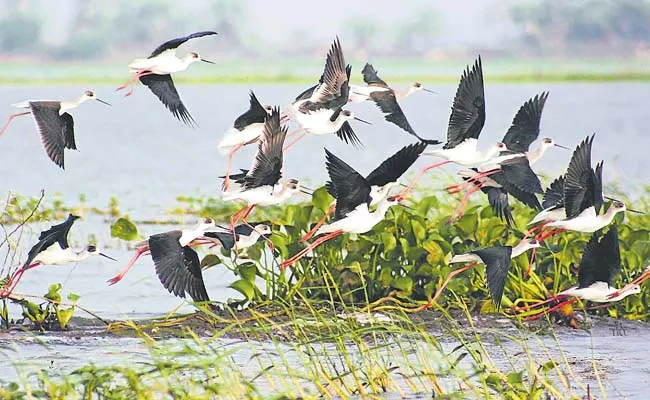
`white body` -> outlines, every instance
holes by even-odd
[[[470,138],[465,140],[455,147],[450,149],[439,149],[429,152],[421,153],[423,154],[436,156],[461,165],[468,166],[472,166],[476,164],[483,163],[494,157],[502,151],[506,150],[505,146],[500,148],[496,145],[491,147],[484,151],[477,151],[477,139]]]
[[[94,98],[87,96],[85,93],[76,100],[72,101],[59,101],[60,105],[59,115],[61,115],[69,110],[73,109],[77,107],[84,102]],[[30,107],[29,102],[35,102],[48,101],[57,102],[57,100],[27,100],[22,102],[11,104],[11,106],[18,108],[29,109]]]
[[[506,161],[522,157],[525,157],[525,155],[521,153],[514,153],[516,154],[511,154],[499,156],[492,158],[478,166],[479,173],[497,170],[501,170],[501,164]]]
[[[349,102],[357,103],[365,101],[370,100],[370,94],[374,92],[380,92],[390,90],[386,88],[374,86],[369,86],[349,85],[350,90],[349,93]]]
[[[377,208],[374,212],[370,212],[366,203],[361,204],[351,211],[345,217],[330,224],[324,225],[319,228],[315,235],[319,235],[323,233],[329,233],[341,230],[344,232],[361,234],[366,233],[372,229],[376,224],[383,220],[390,206],[397,203],[384,200],[378,204]]]
[[[264,123],[254,123],[241,130],[241,131],[232,127],[229,129],[219,143],[218,148],[220,154],[224,155],[228,154],[237,146],[246,144],[259,138],[262,134]]]
[[[193,229],[187,229],[181,230],[182,234],[179,240],[180,245],[184,247],[194,240],[200,237],[207,231],[213,229],[218,228],[212,219],[207,219],[199,223],[197,227]]]
[[[535,164],[538,160],[539,161],[548,149],[554,146],[554,143],[552,142],[549,143],[542,141],[539,146],[537,150],[533,151],[529,151],[525,153],[525,154],[528,159],[531,166]]]
[[[276,184],[274,187],[264,186],[248,190],[238,190],[222,192],[222,199],[226,201],[241,200],[245,201],[250,205],[267,206],[281,204],[290,198],[293,194],[298,192],[300,189],[291,189],[280,184]]]
[[[619,290],[618,289],[610,287],[607,282],[596,282],[585,288],[572,287],[559,293],[561,295],[576,297],[585,300],[601,303],[614,302],[622,299],[632,294],[639,293],[640,289],[639,285],[632,285],[628,290],[623,290],[615,296],[609,298],[607,297],[615,293]]]
[[[307,114],[299,111],[298,109],[300,105],[310,100],[301,100],[292,105],[291,109],[295,118],[302,128],[308,133],[316,135],[321,135],[336,133],[347,119],[341,112],[335,121],[329,121],[335,111],[324,108]]]
[[[33,263],[39,262],[45,265],[60,265],[75,262],[83,261],[93,254],[89,252],[85,249],[75,250],[70,247],[64,250],[60,246],[57,242],[47,248],[36,255],[32,262]]]
[[[163,52],[157,56],[152,58],[136,59],[128,65],[129,70],[132,72],[147,70],[159,75],[165,75],[186,70],[191,63],[201,60],[199,58],[195,58],[190,54],[188,54],[184,57],[182,59],[176,56],[174,48]]]
[[[536,215],[528,224],[529,225],[538,223],[543,222],[549,222],[562,220],[566,218],[566,213],[564,207],[556,209],[548,208],[543,210]]]
[[[576,217],[572,219],[568,219],[550,222],[546,226],[572,231],[584,233],[592,233],[603,228],[611,223],[616,214],[625,209],[617,208],[610,206],[606,213],[601,215],[596,215],[594,207],[590,207],[584,210]]]
[[[541,247],[538,241],[532,240],[528,240],[524,239],[512,248],[511,255],[511,259],[516,257],[531,249]],[[478,255],[471,253],[466,253],[453,256],[449,263],[464,263],[475,262],[484,263],[482,259]]]

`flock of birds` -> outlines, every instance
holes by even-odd
[[[525,308],[547,311],[579,298],[597,302],[613,302],[640,291],[640,284],[650,277],[650,269],[620,289],[612,288],[612,280],[622,267],[616,225],[603,231],[626,206],[622,201],[602,194],[602,161],[592,168],[591,153],[594,135],[586,138],[575,148],[565,175],[558,178],[545,190],[532,167],[551,147],[562,147],[549,138],[543,138],[538,148],[531,151],[530,146],[539,137],[541,117],[549,92],[536,95],[521,106],[502,140],[480,151],[478,140],[485,121],[485,99],[481,57],[463,71],[454,99],[448,125],[446,143],[439,149],[425,151],[428,146],[442,144],[439,140],[422,138],[411,126],[399,104],[402,99],[418,91],[431,91],[416,82],[405,92],[398,92],[379,77],[377,70],[370,64],[365,64],[362,73],[365,86],[349,84],[352,67],[346,63],[340,41],[336,38],[327,54],[323,73],[317,83],[298,95],[286,109],[262,104],[251,90],[249,109],[237,117],[218,145],[219,152],[228,157],[228,169],[223,177],[222,200],[245,203],[245,207],[231,217],[229,226],[220,225],[208,217],[195,228],[158,233],[135,245],[136,254],[118,275],[108,281],[111,285],[120,281],[141,255],[150,254],[160,281],[168,291],[182,298],[188,295],[195,301],[209,301],[198,256],[193,247],[202,245],[217,246],[237,252],[269,238],[273,233],[269,224],[248,222],[247,217],[255,207],[282,204],[298,193],[313,193],[297,180],[285,177],[283,155],[304,136],[334,134],[347,143],[357,147],[361,142],[353,130],[353,123],[364,122],[344,107],[351,102],[374,101],[387,120],[418,140],[400,149],[365,177],[343,160],[325,148],[325,162],[329,180],[325,186],[334,199],[328,212],[300,241],[305,242],[317,237],[302,250],[279,265],[286,269],[327,241],[344,233],[365,234],[382,220],[390,207],[400,205],[426,171],[451,163],[469,167],[458,171],[463,182],[447,187],[449,193],[466,192],[450,223],[461,217],[469,196],[478,191],[483,192],[497,215],[509,226],[514,222],[509,202],[510,195],[538,213],[531,222],[533,226],[516,246],[495,246],[453,256],[450,262],[468,264],[451,273],[424,308],[434,304],[452,277],[479,264],[485,264],[487,286],[495,305],[500,305],[512,259],[532,249],[531,267],[535,251],[543,241],[560,232],[571,231],[592,234],[579,265],[578,285],[561,292],[552,298]],[[170,74],[182,71],[195,61],[211,62],[192,52],[179,59],[175,49],[190,39],[217,34],[210,30],[167,41],[157,47],[148,58],[135,60],[128,66],[133,76],[117,90],[131,88],[125,95],[132,95],[139,81],[148,87],[177,119],[192,127],[195,122],[181,100]],[[47,154],[59,167],[64,168],[64,149],[76,149],[72,116],[67,112],[90,98],[100,101],[92,91],[86,91],[77,101],[27,101],[13,105],[29,111],[11,115],[0,133],[4,132],[13,118],[28,114],[33,116]],[[42,232],[24,264],[7,280],[0,292],[0,298],[10,296],[24,272],[39,265],[77,262],[94,255],[108,257],[93,246],[80,250],[70,248],[66,237],[77,216],[70,215],[66,221]],[[394,195],[391,191],[400,185],[399,179],[421,156],[434,156],[443,160],[423,168],[411,183]],[[242,147],[257,143],[258,149],[250,168],[231,173],[235,153]],[[288,132],[288,121],[296,121],[300,128]],[[606,200],[611,203],[604,212]]]

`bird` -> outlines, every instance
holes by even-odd
[[[481,57],[479,56],[470,70],[469,65],[463,72],[454,99],[447,129],[447,141],[443,148],[421,154],[430,155],[446,159],[443,161],[432,164],[422,169],[408,187],[402,191],[401,195],[405,197],[425,172],[451,162],[466,166],[471,166],[482,163],[494,157],[508,148],[501,141],[483,151],[477,151],[478,138],[485,123],[485,100],[482,67]]]
[[[358,103],[371,100],[370,94],[374,92],[394,90],[386,85],[372,85],[366,80],[364,74],[364,81],[368,86],[363,86],[350,84],[349,102]],[[420,91],[436,94],[436,92],[425,88],[421,82],[413,82],[406,92],[393,91],[397,100],[404,99],[414,93]],[[373,68],[371,64],[366,63],[366,66]]]
[[[34,118],[44,148],[49,158],[60,168],[65,169],[64,160],[64,149],[68,149],[77,150],[75,139],[74,122],[72,115],[67,112],[77,107],[81,104],[89,100],[96,100],[102,103],[111,106],[107,102],[98,98],[93,90],[86,90],[77,100],[71,101],[29,100],[17,103],[11,105],[17,108],[29,109],[29,111],[14,114],[10,115],[7,121],[0,132],[0,136],[4,133],[13,119],[20,116],[31,114]]]
[[[427,143],[421,141],[416,143],[405,146],[384,161],[369,174],[365,178],[366,183],[370,186],[371,190],[370,194],[371,200],[370,207],[374,206],[388,197],[392,188],[396,185],[398,180],[411,166],[418,158],[427,146]],[[320,226],[324,223],[326,219],[335,209],[335,202],[325,214],[322,218],[300,241],[309,240]],[[332,197],[337,198],[335,186],[330,182],[326,182],[326,188]]]
[[[241,224],[235,227],[234,234],[228,230],[226,231],[209,231],[204,234],[205,239],[218,242],[223,248],[229,251],[235,248],[240,249],[244,249],[252,246],[260,241],[269,239],[272,234],[271,228],[268,224],[251,222],[249,223]],[[272,247],[272,242],[268,241],[268,242]]]
[[[176,54],[176,49],[181,45],[191,39],[218,34],[213,31],[201,31],[167,41],[159,46],[145,59],[137,59],[129,64],[129,71],[135,73],[125,84],[117,88],[118,91],[132,85],[132,89],[125,96],[133,95],[138,80],[152,91],[173,115],[188,126],[196,126],[195,122],[182,102],[170,74],[186,70],[190,64],[200,61],[212,64],[215,62],[202,59],[198,53],[190,52],[180,59]]]
[[[325,149],[327,170],[331,181],[330,189],[336,200],[336,204],[333,221],[328,224],[319,227],[315,235],[327,234],[316,239],[305,248],[289,259],[281,263],[280,267],[284,269],[293,264],[314,248],[327,241],[344,233],[353,233],[362,234],[369,231],[384,218],[386,213],[391,206],[399,204],[404,200],[401,196],[391,196],[379,201],[375,210],[371,212],[368,207],[372,203],[371,186],[365,178],[341,159]]]
[[[250,91],[249,109],[237,118],[218,144],[218,148],[221,154],[229,154],[228,165],[225,185],[227,190],[233,155],[243,146],[256,142],[261,135],[265,120],[272,114],[272,106],[263,106],[252,91]]]
[[[632,212],[639,213],[639,211],[628,209],[622,201],[615,199],[604,214],[599,214],[604,203],[602,188],[602,176],[603,162],[597,163],[595,170],[591,166],[591,149],[595,134],[581,142],[574,151],[564,178],[563,193],[563,201],[566,219],[545,222],[543,227],[537,235],[537,240],[542,241],[551,236],[560,232],[567,231],[586,233],[592,233],[601,229],[610,224],[617,213],[627,210]],[[547,227],[552,229],[544,232]]]
[[[632,294],[640,293],[641,289],[638,284],[633,284],[623,290],[616,289],[612,285],[613,280],[621,269],[621,261],[617,227],[613,224],[606,234],[601,237],[601,232],[594,232],[583,251],[578,270],[578,286],[571,287],[546,300],[526,307],[518,308],[519,311],[532,309],[560,300],[560,303],[526,320],[534,320],[563,306],[574,302],[579,299],[600,303],[605,303],[618,301]]]
[[[369,86],[365,87],[355,87],[351,89],[351,93],[356,91],[356,93],[363,92],[366,97],[374,102],[385,116],[386,121],[391,122],[408,133],[414,136],[421,141],[432,145],[441,144],[439,140],[426,139],[419,136],[411,126],[397,101],[397,93],[391,88],[378,75],[378,73],[371,64],[366,63],[362,71],[364,82]],[[418,82],[411,88],[414,90],[428,90],[423,88]],[[410,89],[408,94],[413,93]]]
[[[541,224],[532,228],[527,234],[527,236],[534,232],[545,225],[544,222],[548,222],[566,219],[566,212],[564,208],[564,177],[562,174],[552,182],[546,190],[543,197],[542,206],[542,210],[527,224],[530,225]]]
[[[11,293],[18,283],[24,272],[40,265],[61,265],[85,260],[91,256],[98,255],[116,261],[115,259],[99,251],[96,246],[88,245],[82,249],[74,249],[69,246],[68,239],[68,235],[72,225],[81,217],[71,214],[69,214],[66,220],[59,224],[51,226],[48,230],[42,231],[39,236],[38,241],[29,251],[27,259],[23,264],[11,277],[2,289],[0,289],[0,298],[4,298],[11,294]]]
[[[361,143],[349,123],[349,121],[354,119],[368,124],[368,122],[356,117],[350,110],[342,110],[342,107],[348,103],[349,95],[349,80],[352,66],[346,64],[339,40],[337,36],[327,55],[325,67],[318,84],[308,89],[299,95],[290,107],[289,113],[299,124],[304,132],[300,135],[284,149],[287,150],[300,140],[307,134],[321,135],[334,133],[342,140],[358,147]]]
[[[170,234],[177,231],[181,233],[178,240],[181,247],[184,247],[188,245],[195,246],[209,243],[203,237],[207,231],[219,229],[212,218],[205,218],[199,222],[195,228],[167,232],[162,234]],[[135,244],[136,253],[125,267],[114,277],[108,280],[109,285],[113,285],[122,280],[127,273],[139,258],[142,255],[150,251],[149,239],[146,239]]]
[[[424,307],[425,309],[430,307],[437,299],[453,277],[476,266],[478,264],[484,264],[486,267],[486,279],[488,288],[494,303],[499,308],[503,294],[509,269],[511,265],[511,259],[515,258],[531,249],[540,248],[540,243],[534,239],[523,239],[515,246],[496,246],[474,250],[467,253],[455,255],[450,261],[450,264],[459,263],[471,263],[461,268],[457,269],[450,273],[443,283],[438,289],[435,294]]]
[[[248,205],[231,217],[231,231],[238,221],[246,221],[246,218],[256,205],[266,206],[280,204],[299,192],[308,193],[308,189],[302,187],[299,181],[294,179],[283,179],[283,145],[287,132],[287,128],[280,125],[280,108],[274,107],[271,116],[266,119],[256,155],[252,167],[241,174],[231,176],[235,187],[222,191],[222,199],[226,201],[245,200]]]

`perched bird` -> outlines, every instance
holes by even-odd
[[[319,227],[314,235],[327,234],[314,241],[301,251],[281,264],[280,268],[286,268],[293,264],[314,248],[327,241],[344,233],[355,233],[360,234],[368,232],[378,223],[384,219],[386,213],[391,206],[399,204],[404,198],[398,196],[391,196],[379,201],[375,210],[371,212],[369,207],[373,200],[371,196],[372,189],[370,183],[355,170],[346,163],[325,149],[326,155],[326,164],[331,183],[331,194],[335,195],[336,203],[333,222]]]
[[[219,143],[218,148],[221,154],[229,154],[228,165],[224,186],[227,190],[229,183],[229,177],[232,164],[232,159],[234,155],[241,147],[258,141],[262,133],[265,120],[272,114],[272,106],[262,106],[255,95],[251,90],[250,95],[250,104],[249,109],[235,120],[232,127],[228,129],[225,135]]]
[[[259,145],[252,167],[243,174],[231,176],[235,187],[222,192],[222,199],[226,201],[245,200],[248,205],[231,217],[231,230],[241,219],[243,222],[256,205],[264,206],[281,204],[297,193],[306,191],[297,180],[287,180],[282,178],[283,162],[283,145],[287,132],[287,128],[280,125],[280,113],[279,108],[274,108],[271,115],[264,123],[262,136]]]
[[[347,110],[342,110],[343,106],[348,103],[349,95],[349,79],[352,67],[346,65],[343,52],[337,36],[327,55],[325,69],[317,85],[300,94],[290,108],[290,115],[296,119],[304,132],[284,149],[287,150],[307,134],[321,135],[335,133],[341,140],[354,145],[360,145],[360,141],[352,129],[348,121],[354,119],[366,123]]]
[[[194,126],[195,122],[182,102],[170,74],[186,70],[190,64],[199,61],[214,64],[213,62],[201,58],[198,53],[190,52],[180,59],[176,54],[176,49],[188,40],[209,35],[214,35],[218,33],[211,31],[203,31],[190,34],[186,36],[170,40],[160,45],[146,59],[137,59],[129,64],[129,71],[136,73],[125,84],[117,88],[118,91],[132,85],[132,89],[125,95],[129,97],[134,91],[138,80],[152,91],[172,114],[178,119],[190,126]]]
[[[69,214],[68,218],[62,223],[52,226],[47,230],[40,233],[38,243],[33,246],[29,251],[27,260],[24,263],[12,276],[2,289],[0,289],[0,299],[9,296],[18,283],[24,272],[40,265],[59,265],[82,261],[91,256],[98,255],[116,261],[118,261],[99,251],[96,246],[89,245],[82,249],[74,249],[69,246],[68,240],[68,236],[70,229],[79,216]]]
[[[579,299],[600,303],[614,302],[633,294],[640,293],[640,285],[634,284],[620,290],[612,287],[613,278],[621,271],[621,262],[617,228],[614,224],[602,238],[599,232],[593,233],[583,252],[578,271],[578,285],[565,290],[546,300],[517,310],[529,310],[561,299],[561,302],[527,320],[534,320],[567,304],[574,302]]]
[[[31,114],[34,118],[44,148],[48,156],[55,164],[64,169],[64,149],[68,149],[77,150],[74,133],[74,123],[73,118],[67,111],[75,108],[81,104],[89,100],[96,100],[109,106],[110,104],[98,98],[94,92],[90,90],[86,90],[76,101],[27,100],[23,102],[12,104],[12,106],[30,110],[25,112],[10,115],[7,121],[0,132],[0,137],[8,127],[11,121],[16,117]]]
[[[452,106],[452,110],[449,120],[447,132],[447,141],[443,148],[421,154],[430,155],[446,159],[443,161],[432,164],[422,169],[413,181],[401,194],[405,196],[413,187],[425,172],[451,162],[466,166],[471,166],[482,163],[496,156],[501,152],[507,150],[506,145],[500,142],[483,151],[477,150],[478,139],[485,122],[485,100],[482,67],[480,55],[470,70],[469,65],[462,75]]]
[[[383,162],[369,174],[365,178],[366,183],[370,186],[371,207],[376,205],[388,197],[390,193],[391,188],[398,184],[397,181],[410,167],[418,158],[427,146],[423,141],[418,143],[407,145],[402,148]],[[301,239],[302,241],[309,240],[320,226],[324,223],[326,219],[335,209],[335,201],[334,203],[320,221]],[[328,192],[332,197],[337,198],[336,189],[332,182],[327,182],[326,187]]]
[[[443,283],[438,289],[436,293],[425,307],[428,308],[435,302],[451,279],[455,276],[474,267],[478,264],[484,264],[486,267],[486,277],[487,285],[494,303],[499,308],[504,290],[509,269],[511,265],[511,259],[515,258],[529,250],[540,247],[540,243],[533,239],[524,239],[514,247],[510,246],[495,246],[481,249],[473,250],[467,253],[453,256],[450,263],[471,263],[450,273]]]
[[[364,82],[369,86],[365,87],[354,87],[350,90],[357,93],[362,92],[368,99],[372,100],[385,115],[385,119],[417,138],[422,142],[433,145],[442,143],[438,140],[424,139],[418,135],[411,126],[397,101],[397,93],[391,88],[379,77],[377,72],[371,64],[367,63],[362,70]],[[407,93],[407,95],[417,90],[427,90],[423,88],[421,84],[417,83]]]

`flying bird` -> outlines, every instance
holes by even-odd
[[[191,39],[198,38],[209,35],[214,35],[218,34],[212,31],[201,31],[170,40],[160,45],[146,59],[137,59],[129,64],[129,71],[135,73],[125,84],[117,88],[117,91],[133,86],[126,96],[133,94],[138,80],[151,90],[175,117],[189,126],[196,126],[195,122],[182,102],[170,74],[186,70],[190,64],[200,61],[213,64],[214,62],[202,59],[198,53],[190,52],[180,59],[176,54],[176,49],[181,45]]]
[[[8,119],[0,132],[0,136],[4,133],[13,119],[20,116],[31,114],[34,118],[41,140],[43,146],[48,156],[55,164],[64,169],[64,150],[67,149],[77,150],[75,139],[74,122],[72,115],[68,113],[68,111],[89,100],[96,100],[106,105],[110,104],[98,98],[94,92],[90,90],[86,90],[77,100],[71,101],[29,100],[23,102],[12,104],[12,106],[25,109],[29,109],[29,111],[13,114]]]

